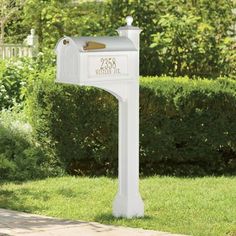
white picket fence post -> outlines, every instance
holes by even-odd
[[[39,36],[35,35],[35,30],[33,29],[31,29],[31,34],[27,36],[27,37],[22,44],[0,44],[0,58],[3,59],[18,57],[33,57],[37,56],[38,52],[38,37]]]

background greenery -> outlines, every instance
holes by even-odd
[[[25,106],[25,96],[30,79],[30,75],[39,72],[43,67],[41,63],[43,61],[39,56],[38,60],[25,59],[19,60],[5,60],[0,62],[0,180],[23,180],[48,177],[63,174],[63,170],[59,167],[57,159],[52,159],[53,156],[50,153],[45,151],[40,143],[33,135],[32,127],[29,122],[29,118],[24,110]]]
[[[40,40],[40,44],[41,50],[46,51],[54,48],[58,39],[66,35],[80,36],[115,35],[118,27],[125,24],[124,20],[127,15],[132,15],[134,18],[134,25],[138,25],[143,31],[141,34],[141,63],[140,67],[142,75],[163,75],[180,76],[187,75],[190,77],[196,76],[211,77],[217,77],[220,75],[228,75],[235,76],[235,68],[236,56],[234,52],[235,42],[232,37],[235,33],[232,27],[236,21],[236,17],[231,11],[235,7],[232,0],[194,0],[190,1],[184,0],[120,0],[98,1],[78,1],[78,4],[70,4],[70,1],[60,0],[26,0],[25,4],[18,15],[17,21],[15,17],[8,24],[6,32],[8,41],[15,42],[17,41],[22,42],[23,38],[28,34],[31,28],[35,28]]]
[[[118,27],[125,24],[124,17],[131,14],[134,18],[134,23],[143,29],[141,36],[141,75],[159,75],[159,77],[146,77],[141,79],[140,110],[140,150],[141,174],[146,175],[156,174],[179,175],[235,174],[236,168],[236,127],[234,123],[236,117],[235,98],[235,44],[233,27],[236,18],[232,13],[233,1],[227,0],[210,1],[204,0],[187,1],[183,0],[148,0],[140,1],[136,0],[84,1],[74,4],[61,0],[27,0],[18,13],[6,26],[6,42],[21,42],[33,26],[39,36],[41,53],[35,59],[8,60],[0,61],[0,86],[1,136],[2,149],[1,154],[3,179],[23,179],[49,176],[64,173],[86,175],[117,174],[117,101],[110,95],[98,89],[54,84],[55,72],[55,55],[53,50],[58,39],[64,35],[115,35]],[[25,166],[32,162],[32,167],[20,177],[16,173],[17,168],[23,168],[18,161],[18,153],[24,157]],[[23,132],[21,127],[31,127]],[[14,124],[17,120],[19,127],[15,128]]]
[[[77,4],[72,4],[67,0],[26,0],[24,5],[11,17],[6,26],[6,42],[21,43],[33,27],[39,36],[41,53],[34,59],[0,60],[0,206],[9,208],[59,217],[92,221],[197,235],[235,235],[235,177],[212,177],[196,178],[196,176],[215,175],[236,175],[236,73],[235,33],[233,29],[236,20],[232,10],[235,6],[234,1],[228,0],[133,0],[81,1]],[[187,176],[190,178],[154,177],[141,178],[141,192],[145,202],[146,218],[129,220],[112,218],[109,202],[115,193],[116,180],[102,177],[97,178],[78,177],[48,178],[44,180],[17,184],[8,181],[22,181],[62,175],[104,175],[117,176],[117,101],[109,94],[99,89],[55,84],[55,55],[53,50],[59,38],[65,35],[82,36],[115,35],[118,27],[125,24],[124,20],[127,15],[134,16],[134,24],[143,29],[141,36],[141,74],[146,77],[140,78],[140,172],[142,176],[155,175]],[[88,206],[87,198],[92,200]]]

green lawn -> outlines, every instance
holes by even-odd
[[[117,189],[117,180],[103,177],[97,178],[86,178],[62,177],[60,178],[52,178],[40,181],[34,181],[21,184],[1,184],[0,193],[0,207],[68,219],[76,219],[90,221],[95,221],[107,224],[111,224],[173,232],[199,236],[221,236],[225,235],[232,236],[236,236],[236,177],[216,177],[194,178],[153,177],[142,179],[140,184],[141,194],[145,203],[145,217],[137,219],[116,219],[111,216],[111,205]]]

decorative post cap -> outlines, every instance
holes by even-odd
[[[31,35],[35,35],[35,29],[31,29],[30,33],[31,31]]]
[[[118,28],[117,31],[120,37],[126,37],[130,39],[133,43],[136,49],[139,50],[139,34],[140,34],[142,30],[138,27],[136,27],[132,25],[133,21],[133,17],[131,16],[127,16],[126,19],[126,25]]]
[[[131,16],[127,16],[126,19],[127,26],[132,26],[133,21],[133,17]]]
[[[124,26],[118,28],[117,30],[118,32],[121,31],[125,31],[129,30],[127,31],[131,30],[134,31],[134,30],[139,32],[139,34],[142,30],[138,27],[136,27],[132,25],[133,21],[133,17],[131,16],[127,16],[126,19],[126,23],[128,23]]]

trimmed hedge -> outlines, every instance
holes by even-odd
[[[156,174],[181,175],[236,174],[236,81],[225,78],[221,78],[217,80],[191,80],[187,78],[155,77],[141,78],[140,98],[140,172],[145,175]],[[37,139],[42,143],[47,151],[59,158],[66,171],[70,174],[87,174],[91,175],[106,174],[117,174],[117,138],[118,106],[117,102],[110,94],[94,88],[54,84],[55,73],[53,67],[51,69],[36,75],[36,80],[32,80],[31,86],[29,87],[27,99],[28,109]]]
[[[53,68],[42,73],[31,76],[37,80],[32,80],[31,86],[28,90],[27,103],[29,117],[37,139],[44,147],[46,151],[59,158],[62,165],[69,174],[104,174],[106,171],[112,173],[117,170],[117,128],[117,102],[112,96],[105,92],[97,89],[85,87],[63,85],[54,83],[55,73]]]
[[[145,173],[149,172],[154,173],[184,175],[196,175],[217,174],[236,173],[236,82],[227,78],[223,78],[216,80],[190,80],[187,78],[144,78],[141,82],[141,128],[141,140],[140,144],[141,156],[141,168]]]

